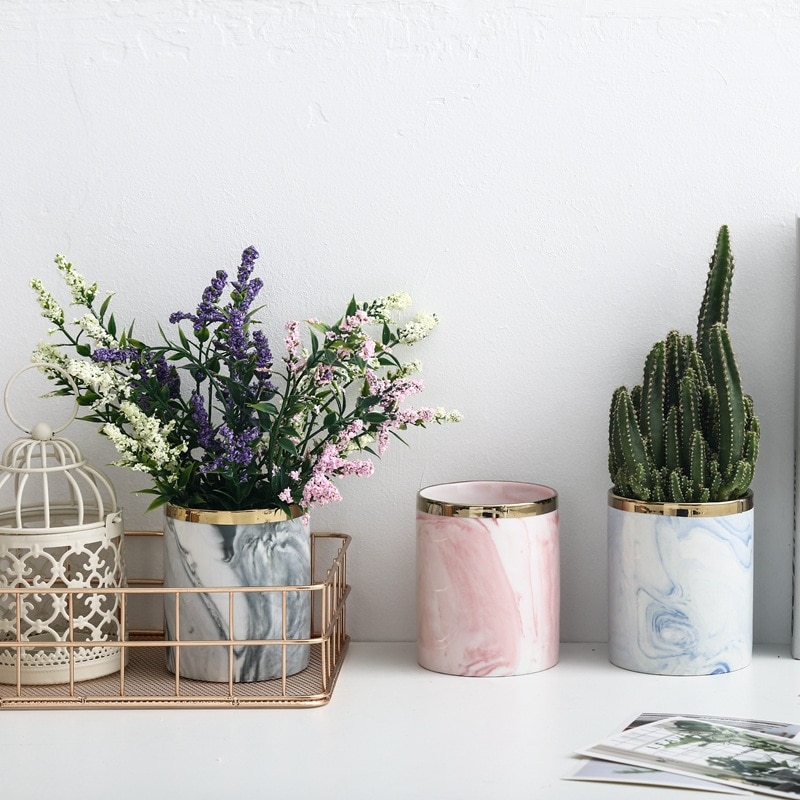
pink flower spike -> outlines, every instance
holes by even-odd
[[[302,500],[302,506],[309,507],[316,504],[322,505],[341,501],[341,496],[338,490],[331,481],[321,474],[315,474],[309,481],[303,489]]]
[[[284,339],[287,350],[294,359],[299,355],[302,346],[298,330],[298,321],[290,321],[285,324],[285,329],[287,333],[285,340]]]
[[[364,422],[360,419],[356,419],[345,428],[340,435],[339,440],[340,445],[344,445],[361,435],[364,429]]]
[[[397,412],[394,418],[394,424],[399,426],[406,425],[411,425],[419,423],[427,424],[433,421],[435,417],[435,409],[428,407],[423,407],[416,409],[403,409]]]
[[[377,433],[378,449],[379,455],[383,455],[387,450],[389,443],[389,423],[383,423],[379,428]]]
[[[349,333],[359,330],[365,324],[369,321],[369,317],[365,311],[360,309],[355,312],[355,315],[347,316],[340,326],[340,330],[344,332]]]
[[[376,348],[376,342],[373,340],[368,338],[362,344],[359,351],[359,356],[365,360],[369,360],[375,356]]]

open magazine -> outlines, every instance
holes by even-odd
[[[800,725],[766,721],[719,717],[660,714],[643,714],[618,733],[582,753],[593,757],[568,779],[670,786],[736,794],[748,794],[754,791],[781,796],[800,798]]]

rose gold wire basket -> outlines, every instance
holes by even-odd
[[[66,640],[57,643],[70,651],[69,682],[46,686],[28,686],[22,682],[21,653],[43,647],[21,638],[19,620],[15,634],[0,639],[0,648],[16,654],[16,683],[0,684],[0,710],[23,709],[131,708],[316,707],[329,703],[350,640],[346,633],[346,600],[349,593],[346,572],[346,552],[351,536],[339,533],[312,533],[312,584],[306,586],[276,587],[164,588],[162,579],[129,577],[127,588],[1,588],[0,600],[17,605],[17,616],[26,596],[52,594],[54,602],[63,603],[67,609],[68,627]],[[142,606],[160,604],[166,596],[178,606],[182,593],[227,594],[231,621],[236,593],[277,592],[284,596],[284,627],[287,592],[309,592],[312,606],[312,631],[310,639],[231,640],[224,642],[165,640],[163,630],[145,630],[128,623],[142,614]],[[229,648],[229,681],[214,683],[187,679],[166,670],[165,647],[175,647],[178,659],[183,648],[212,645]],[[76,623],[74,608],[94,596],[120,595],[120,640],[80,641],[74,634]],[[273,680],[249,683],[233,682],[233,648],[275,645],[284,647],[283,674]],[[75,680],[76,653],[92,647],[121,647],[124,654],[119,672],[92,680]],[[285,649],[288,645],[309,647],[309,667],[299,673],[286,676]],[[159,532],[127,531],[126,538],[161,537]]]

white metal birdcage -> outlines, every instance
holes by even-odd
[[[27,429],[14,418],[7,399],[14,380],[32,365],[14,374],[5,389],[4,404],[11,422],[26,434],[8,445],[0,463],[0,683],[53,684],[100,677],[120,670],[121,648],[102,644],[111,641],[121,641],[119,593],[99,594],[97,588],[119,588],[125,585],[122,517],[113,487],[104,475],[86,462],[74,442],[55,436],[75,418],[75,409],[66,423],[55,429],[42,421]],[[3,587],[30,589],[30,593],[3,593]],[[83,587],[94,590],[86,595],[73,591]]]

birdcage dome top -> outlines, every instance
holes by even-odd
[[[55,428],[47,422],[37,422],[28,429],[12,415],[8,400],[10,388],[21,373],[38,365],[32,365],[18,371],[8,382],[4,397],[5,409],[13,424],[25,434],[7,446],[0,462],[0,532],[50,533],[103,525],[108,515],[119,511],[113,486],[100,471],[88,464],[77,446],[68,439],[56,435],[75,419],[77,406],[65,424]]]

